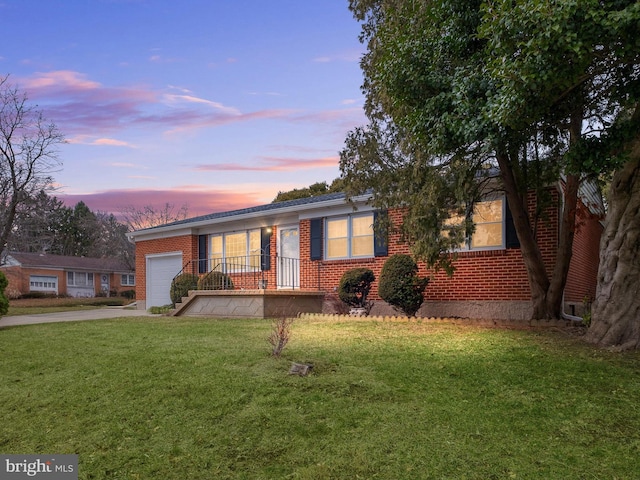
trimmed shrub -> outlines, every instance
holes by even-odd
[[[378,293],[381,298],[396,309],[401,311],[408,316],[415,316],[415,314],[420,308],[424,300],[424,292],[429,280],[430,279],[418,276],[418,267],[415,261],[409,255],[401,254],[395,254],[388,259],[383,266],[379,281]]]
[[[365,268],[355,268],[345,272],[341,278],[338,289],[339,298],[345,303],[351,307],[356,308],[365,308],[369,311],[371,304],[366,300],[371,289],[372,284],[375,280],[375,276],[372,270]]]
[[[197,289],[198,281],[198,275],[187,273],[183,273],[176,277],[172,282],[170,289],[170,297],[174,306],[181,301],[182,297],[187,297],[189,290],[193,290]]]
[[[230,290],[234,289],[234,285],[231,278],[226,274],[222,272],[216,271],[211,271],[199,279],[197,285],[198,290]]]
[[[129,300],[131,300],[135,299],[135,290],[131,289],[127,289],[129,290],[124,290],[120,292],[120,296],[121,296]]]
[[[8,285],[8,281],[4,273],[0,271],[0,317],[4,315],[8,312],[9,306],[9,300],[5,294],[5,290]]]
[[[32,299],[53,298],[58,298],[59,296],[53,293],[42,292],[38,291],[35,291],[31,292],[27,292],[21,295],[20,298],[23,299]]]

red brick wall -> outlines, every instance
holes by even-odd
[[[47,269],[25,268],[15,266],[2,269],[9,281],[7,292],[13,297],[28,293],[30,292],[30,275],[53,276],[58,277],[58,294],[63,295],[67,294],[67,277],[65,271],[60,271]],[[113,274],[109,274],[110,280],[110,291],[120,291],[132,289],[135,287],[121,285],[121,274]],[[101,291],[101,287],[100,276],[102,272],[94,272],[94,292],[97,293]]]
[[[459,253],[454,263],[456,271],[452,277],[448,277],[445,272],[428,270],[424,264],[419,265],[421,275],[429,276],[431,280],[425,292],[426,301],[481,300],[530,300],[530,291],[526,270],[520,248],[510,249],[464,252]],[[301,286],[311,288],[317,284],[319,279],[321,291],[333,292],[337,288],[341,276],[348,269],[360,267],[370,268],[378,279],[387,257],[370,258],[357,260],[318,261],[310,262],[310,220],[302,220],[300,227],[301,262],[303,266],[301,274]],[[552,267],[555,261],[556,247],[558,240],[558,211],[556,207],[547,209],[546,220],[539,220],[536,230],[545,265],[548,270]],[[389,255],[400,253],[410,253],[409,247],[401,242],[399,234],[392,234],[389,240]],[[399,210],[389,211],[390,218],[396,225],[400,223],[402,212]],[[535,210],[536,202],[534,194],[528,197],[528,206],[531,213]],[[379,300],[377,294],[378,284],[376,280],[372,288],[371,300]],[[557,198],[557,193],[554,189],[553,195]]]
[[[426,291],[426,301],[488,300],[493,301],[526,301],[530,299],[530,290],[525,265],[519,248],[466,252],[459,252],[454,263],[456,273],[450,278],[442,271],[427,270],[424,264],[420,265],[420,274],[429,276],[431,280]],[[299,227],[300,253],[301,264],[300,273],[301,287],[329,292],[335,291],[342,275],[348,269],[362,267],[370,268],[378,278],[388,256],[355,260],[310,261],[310,220],[301,220]],[[579,225],[574,246],[574,253],[567,290],[567,297],[581,301],[585,294],[593,295],[595,288],[599,237],[601,229],[596,219],[586,218]],[[146,255],[176,251],[183,251],[183,265],[198,257],[198,239],[197,234],[136,242],[136,295],[139,300],[146,299]],[[548,207],[543,218],[534,227],[546,269],[549,273],[554,266],[558,236],[558,206]],[[277,266],[275,260],[278,231],[274,225],[271,240],[271,269],[264,274],[270,288],[275,288]],[[392,234],[389,240],[389,256],[398,253],[410,253],[409,247],[401,242],[399,234]],[[531,217],[536,208],[536,197],[532,194],[526,198]],[[396,224],[400,224],[402,214],[400,210],[389,211],[390,219]],[[372,287],[372,300],[377,300],[377,280]],[[552,193],[554,200],[558,201],[558,192],[554,189]]]
[[[58,294],[66,294],[67,285],[66,284],[66,272],[47,269],[25,268],[15,266],[1,269],[5,274],[9,282],[6,292],[13,297],[28,293],[30,292],[30,275],[35,275],[57,277],[58,279]]]
[[[172,237],[136,242],[136,299],[141,300],[146,300],[146,256],[152,254],[156,254],[180,251],[182,252],[183,265],[185,265],[190,261],[198,258],[198,235],[183,235]]]
[[[577,213],[576,228],[573,247],[573,251],[565,293],[565,301],[581,305],[584,300],[591,302],[595,296],[599,258],[599,245],[603,228],[598,217],[592,215],[584,205],[580,204]]]

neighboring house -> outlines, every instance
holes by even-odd
[[[350,268],[365,267],[373,270],[377,278],[386,259],[394,253],[409,253],[409,247],[401,242],[398,234],[391,234],[388,239],[378,238],[373,226],[376,216],[380,214],[367,204],[367,196],[357,197],[347,204],[344,194],[336,193],[202,216],[134,232],[129,235],[136,245],[137,297],[139,308],[170,304],[169,291],[172,279],[182,272],[192,273],[201,277],[213,270],[225,271],[234,280],[235,294],[253,289],[280,290],[313,291],[325,293],[324,311],[330,311],[341,275]],[[530,291],[521,252],[504,196],[495,195],[477,204],[476,232],[457,253],[453,277],[421,267],[421,273],[432,277],[426,291],[426,301],[418,314],[424,316],[453,316],[487,318],[528,319],[531,311]],[[567,313],[579,313],[584,300],[594,298],[603,209],[597,193],[583,189],[573,255],[565,296]],[[546,220],[537,223],[537,234],[547,269],[551,268],[555,260],[559,229],[559,206],[547,209]],[[392,309],[377,298],[377,281],[372,288],[372,299],[376,302],[373,313],[391,313]],[[396,225],[401,221],[401,210],[386,212]],[[529,194],[528,204],[532,212],[536,204],[535,194]],[[560,187],[553,187],[552,192],[557,201],[561,197]]]
[[[13,297],[35,292],[56,295],[66,295],[74,297],[94,297],[98,295],[109,295],[116,294],[122,291],[135,289],[135,273],[123,262],[115,258],[94,258],[56,255],[37,253],[21,253],[11,252],[6,255],[4,263],[0,268],[5,274],[9,282],[7,292]]]

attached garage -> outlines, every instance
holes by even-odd
[[[30,275],[29,280],[30,292],[43,292],[58,295],[58,276],[34,275]]]
[[[146,304],[146,308],[171,304],[170,293],[171,283],[174,277],[179,274],[182,268],[182,252],[172,252],[167,254],[151,255],[146,255],[146,275],[147,281]]]

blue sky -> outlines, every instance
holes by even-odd
[[[358,39],[360,27],[349,10],[346,0],[7,0],[0,0],[0,14],[4,40],[0,45],[0,72],[21,88],[58,127],[69,142],[60,148],[61,170],[54,175],[59,187],[56,195],[72,205],[81,200],[94,210],[117,213],[122,206],[134,205],[188,204],[190,216],[270,202],[278,192],[307,186],[318,181],[330,181],[339,176],[338,156],[348,130],[365,122],[359,60],[364,50]]]

